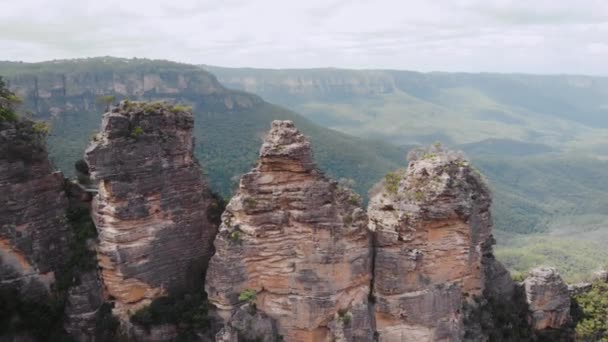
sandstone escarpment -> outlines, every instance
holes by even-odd
[[[215,243],[216,253],[211,260],[207,276],[206,289],[209,299],[230,327],[239,327],[238,308],[247,302],[275,322],[279,334],[287,341],[321,341],[345,338],[351,341],[371,341],[373,330],[368,310],[368,295],[370,290],[371,270],[370,238],[366,228],[367,218],[357,195],[325,177],[314,165],[310,143],[289,121],[274,121],[260,151],[260,159],[256,168],[241,178],[239,189],[227,206]]]
[[[500,291],[513,292],[508,274],[492,257],[492,244],[490,207],[491,199],[489,191],[479,174],[458,154],[443,151],[436,146],[426,151],[421,151],[412,154],[407,169],[388,174],[382,186],[372,196],[369,206],[370,228],[375,231],[377,243],[375,252],[374,283],[373,294],[376,300],[374,309],[379,341],[462,341],[466,328],[463,323],[463,304],[473,298],[482,298],[488,279],[496,282]]]
[[[29,120],[0,121],[0,289],[16,289],[27,297],[38,297],[48,293],[57,276],[56,272],[64,266],[69,259],[69,244],[71,240],[71,231],[65,216],[68,203],[63,188],[63,175],[54,171],[48,159],[42,129]]]
[[[193,115],[187,108],[157,103],[135,103],[124,101],[110,112],[104,114],[100,133],[96,136],[86,152],[85,157],[93,182],[100,188],[92,203],[92,213],[99,235],[98,257],[103,282],[111,298],[115,300],[115,313],[125,320],[129,313],[169,291],[188,288],[191,278],[199,278],[212,251],[212,244],[216,229],[207,219],[206,214],[210,200],[208,189],[203,179],[201,168],[193,155]]]
[[[557,329],[561,329],[570,324],[572,320],[570,314],[571,299],[567,284],[561,278],[556,269],[548,267],[540,267],[532,270],[524,282],[525,295],[529,308],[529,320],[534,330],[540,332],[544,330]]]

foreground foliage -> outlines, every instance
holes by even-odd
[[[203,291],[199,291],[194,293],[183,293],[173,294],[155,299],[150,305],[139,310],[131,316],[131,322],[149,328],[156,325],[167,324],[174,324],[179,326],[181,336],[188,336],[201,331],[205,331],[211,327],[211,318],[209,315],[209,310],[210,306]]]
[[[592,286],[592,290],[574,297],[576,311],[575,309],[576,316],[574,317],[577,322],[576,331],[577,340],[582,341],[600,341],[604,342],[608,341],[608,283],[601,281],[595,281]]]

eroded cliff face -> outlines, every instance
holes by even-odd
[[[56,272],[68,262],[70,254],[69,245],[71,238],[71,231],[65,216],[68,203],[63,187],[63,177],[61,173],[54,171],[47,157],[43,133],[30,120],[0,121],[0,289],[16,289],[26,298],[35,299],[48,293],[56,277]]]
[[[80,59],[56,61],[52,66],[46,65],[31,69],[25,64],[14,68],[20,72],[9,78],[10,88],[25,101],[25,106],[39,117],[55,117],[65,113],[80,113],[90,111],[97,113],[107,105],[98,102],[97,97],[101,95],[115,95],[119,98],[126,98],[146,100],[155,99],[169,99],[189,102],[204,96],[206,104],[210,107],[228,110],[250,107],[262,100],[250,95],[229,91],[220,84],[214,76],[194,66],[165,61],[155,61],[143,59],[127,59],[107,57],[100,57],[87,60]],[[37,72],[41,69],[47,72]]]
[[[489,211],[491,200],[489,191],[479,174],[459,155],[433,147],[428,150],[412,154],[407,169],[389,174],[372,196],[368,210],[371,230],[375,231],[377,241],[374,274],[373,294],[376,300],[374,311],[379,341],[461,341],[469,328],[464,325],[463,306],[467,301],[484,296],[488,273],[503,291],[513,291],[507,272],[492,258],[491,216]]]
[[[231,328],[239,327],[239,307],[247,302],[276,323],[278,333],[287,341],[319,341],[332,340],[369,341],[373,339],[373,329],[368,309],[368,299],[371,277],[371,259],[370,236],[367,230],[367,217],[360,205],[360,198],[349,190],[328,179],[315,168],[309,141],[288,121],[275,121],[261,148],[258,166],[241,178],[238,191],[228,204],[215,242],[216,252],[211,261],[207,275],[206,290],[211,301]]]
[[[209,192],[203,177],[201,168],[193,155],[193,114],[185,108],[159,103],[136,103],[125,101],[104,115],[100,132],[86,151],[85,156],[93,182],[98,185],[99,191],[92,204],[92,213],[99,235],[98,257],[102,280],[110,296],[115,302],[114,312],[125,322],[129,314],[169,291],[189,288],[191,279],[200,277],[212,252],[212,244],[216,229],[208,220],[206,215],[209,203]]]

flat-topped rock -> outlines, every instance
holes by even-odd
[[[570,309],[570,295],[567,284],[563,280],[555,268],[549,267],[539,267],[532,270],[524,281],[526,300],[529,306],[530,317],[529,317],[531,324],[536,331],[541,331],[547,329],[556,329],[563,328],[571,322]]]
[[[513,286],[505,269],[495,261],[492,255],[493,240],[491,233],[492,220],[490,214],[491,197],[488,188],[478,172],[460,154],[443,150],[437,146],[411,153],[408,167],[388,174],[383,183],[375,187],[368,209],[371,230],[375,231],[377,241],[374,274],[374,295],[376,302],[374,309],[379,341],[459,341],[463,339],[465,330],[462,308],[464,303],[475,297],[482,297],[488,281],[495,282],[492,286],[511,295]]]

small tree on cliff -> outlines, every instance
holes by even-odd
[[[15,107],[22,102],[20,98],[10,91],[6,85],[3,78],[0,75],[0,121],[18,121],[18,115],[16,114]]]
[[[105,96],[101,96],[97,97],[96,102],[100,105],[101,105],[105,106],[105,110],[108,111],[109,111],[110,107],[114,102],[116,98],[114,95],[103,95]]]

